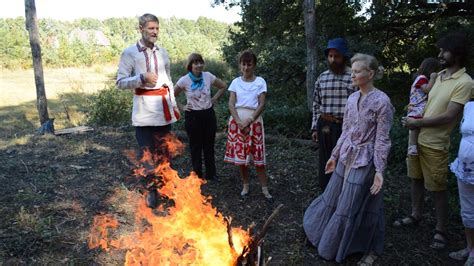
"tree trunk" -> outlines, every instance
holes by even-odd
[[[315,0],[304,0],[304,13],[305,33],[307,49],[307,62],[306,81],[307,103],[309,110],[312,110],[312,106],[314,85],[316,80],[318,58],[317,53],[317,49],[316,18],[316,9]]]
[[[37,96],[37,107],[39,115],[41,125],[50,120],[49,119],[47,104],[47,97],[46,99],[44,80],[43,72],[39,34],[37,23],[36,9],[35,4],[35,0],[25,0],[25,19],[26,28],[29,33],[29,39],[32,52],[33,65],[34,71],[35,81]]]

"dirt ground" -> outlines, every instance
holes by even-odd
[[[124,263],[124,251],[108,251],[87,248],[87,239],[94,215],[103,212],[120,214],[120,194],[132,190],[132,165],[123,152],[136,148],[133,128],[96,128],[93,132],[77,135],[54,136],[10,135],[0,133],[2,141],[0,150],[0,265],[60,265],[64,264],[93,265],[101,264],[119,265]],[[233,224],[246,228],[254,221],[258,230],[279,203],[285,206],[272,223],[266,236],[264,251],[266,257],[272,257],[270,265],[331,265],[336,263],[319,259],[315,248],[305,245],[305,238],[302,228],[302,219],[305,209],[315,197],[321,193],[317,186],[316,148],[280,137],[267,144],[268,174],[270,178],[270,190],[276,201],[268,204],[261,195],[254,171],[252,171],[251,195],[243,201],[239,195],[241,185],[237,168],[222,162],[225,139],[220,137],[216,144],[216,155],[219,180],[203,185],[203,193],[213,197],[212,203],[224,216],[233,216]],[[462,265],[448,258],[448,252],[464,247],[462,228],[457,208],[450,210],[449,246],[446,250],[436,251],[429,248],[435,221],[430,194],[426,199],[426,211],[419,227],[397,229],[390,226],[393,220],[409,210],[408,191],[408,179],[399,173],[387,174],[385,197],[386,237],[384,254],[376,261],[376,265]],[[182,178],[190,172],[190,161],[187,151],[172,162]],[[343,265],[354,265],[362,255],[356,254],[349,257]],[[456,206],[455,195],[451,195],[450,206]]]

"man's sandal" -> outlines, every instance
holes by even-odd
[[[474,264],[474,257],[469,256],[466,261],[464,265],[465,266],[473,266]]]
[[[435,234],[434,234],[432,242],[430,246],[430,248],[437,250],[441,250],[447,247],[448,239],[446,233],[438,230],[435,230]],[[441,236],[441,238],[438,237],[438,238],[435,236]]]
[[[419,218],[417,219],[411,215],[409,216],[404,218],[400,218],[394,221],[393,224],[394,227],[403,227],[414,226],[418,226],[422,218]]]
[[[372,266],[377,258],[377,255],[373,254],[368,254],[370,255],[364,255],[357,263],[358,266]]]
[[[469,254],[469,250],[467,248],[463,248],[463,249],[454,252],[450,252],[448,255],[450,258],[459,261],[464,261],[468,258]]]

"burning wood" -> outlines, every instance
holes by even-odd
[[[261,230],[256,236],[252,237],[248,245],[249,246],[244,247],[244,250],[240,256],[239,256],[237,264],[244,266],[254,266],[267,265],[271,259],[271,256],[266,262],[262,261],[264,260],[262,252],[263,248],[263,241],[269,226],[272,221],[279,212],[284,205],[280,204],[273,212],[266,221]]]
[[[263,260],[257,257],[259,253],[261,257],[261,246],[269,224],[281,208],[281,204],[269,218],[258,235],[251,237],[248,230],[244,230],[239,227],[231,227],[231,217],[224,218],[210,203],[211,198],[201,195],[201,185],[205,182],[193,173],[189,176],[183,179],[178,176],[177,172],[170,167],[169,163],[165,162],[154,169],[154,174],[161,177],[163,184],[157,191],[163,196],[174,202],[173,206],[162,204],[158,206],[158,212],[166,213],[166,215],[156,215],[154,211],[147,207],[143,196],[139,199],[135,213],[135,228],[134,232],[118,236],[113,239],[108,238],[109,229],[116,229],[119,223],[112,215],[99,215],[94,220],[89,241],[89,248],[95,248],[100,247],[106,250],[113,248],[127,250],[125,265],[183,265],[187,264],[198,265],[263,265],[258,263]],[[143,169],[138,169],[135,173],[144,174],[148,172]],[[174,145],[173,141],[166,145]],[[117,229],[112,234],[118,234]],[[146,155],[148,159],[151,155]]]

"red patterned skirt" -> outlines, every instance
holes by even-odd
[[[250,131],[246,134],[239,129],[237,124],[233,117],[231,116],[228,123],[228,131],[226,149],[224,161],[230,163],[237,165],[248,165],[252,163],[256,166],[266,166],[265,147],[265,138],[263,120],[260,115],[250,126]],[[240,118],[243,120],[249,117],[253,114],[254,110],[243,108],[238,108],[237,112]]]

